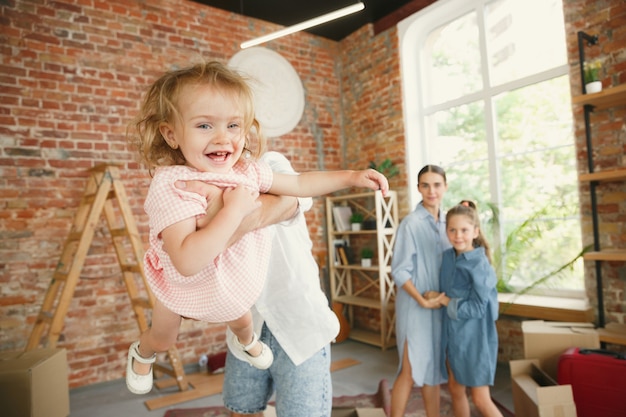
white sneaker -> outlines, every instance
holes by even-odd
[[[248,345],[244,345],[240,343],[236,335],[233,336],[234,345],[240,349],[244,353],[247,360],[251,365],[258,369],[264,370],[270,367],[273,362],[273,355],[271,349],[263,342],[259,341],[258,337],[256,333],[254,333],[252,342]],[[253,356],[247,351],[254,347],[257,342],[261,344],[262,349],[260,354],[257,356]]]
[[[151,391],[153,384],[153,374],[152,369],[147,375],[138,375],[133,369],[133,360],[145,364],[153,364],[156,360],[156,353],[152,355],[152,357],[147,359],[141,356],[138,350],[139,342],[138,340],[130,346],[128,354],[126,376],[126,384],[129,391],[135,394],[145,394]]]

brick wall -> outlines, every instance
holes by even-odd
[[[343,122],[343,138],[345,145],[345,164],[366,169],[368,161],[375,161],[378,165],[386,158],[390,158],[398,167],[401,172],[405,172],[404,120],[402,110],[402,96],[397,31],[393,28],[374,36],[371,26],[366,26],[346,39],[344,46],[349,46],[349,50],[341,54],[341,100],[345,116]],[[398,191],[399,207],[405,209],[408,205],[407,179],[405,175],[399,175],[390,179],[390,187]]]
[[[617,0],[598,2],[590,0],[584,1],[564,0],[571,87],[573,96],[580,95],[582,91],[578,58],[577,32],[581,30],[590,35],[597,35],[599,39],[598,46],[585,46],[585,57],[590,60],[598,58],[603,62],[601,77],[604,88],[614,87],[626,83],[626,3]],[[626,166],[626,104],[609,109],[594,112],[591,117],[593,154],[596,170],[603,170]],[[617,182],[598,186],[598,211],[600,215],[601,248],[626,248],[626,182]],[[623,262],[602,262],[603,288],[606,322],[626,323],[626,267]],[[584,118],[582,106],[574,106],[575,130],[577,148],[578,168],[580,173],[588,173]],[[584,245],[591,244],[593,239],[591,219],[589,185],[582,182],[580,189],[583,236]],[[586,262],[586,286],[589,299],[597,306],[595,268],[594,262]]]

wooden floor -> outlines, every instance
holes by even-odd
[[[159,408],[149,409],[146,402],[157,404],[160,398],[179,393],[176,386],[165,387],[161,389],[154,389],[147,395],[134,395],[127,390],[124,379],[74,389],[70,393],[70,417],[103,417],[122,416],[145,417],[162,417],[169,408],[196,408],[222,405],[222,399],[219,393],[177,403]],[[385,351],[367,344],[348,340],[331,346],[332,361],[337,368],[332,373],[333,396],[354,395],[376,392],[381,379],[386,378],[391,386],[395,378],[398,363],[397,350],[393,348]],[[496,375],[496,383],[492,390],[494,398],[512,410],[512,400],[508,364],[503,364],[498,367]],[[185,370],[191,375],[198,369]]]

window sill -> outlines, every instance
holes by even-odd
[[[554,297],[526,295],[506,294],[498,294],[500,315],[515,316],[543,320],[569,322],[593,322],[595,319],[595,314],[591,307],[585,299],[578,299]]]

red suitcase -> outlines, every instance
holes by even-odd
[[[589,349],[569,348],[559,358],[557,381],[559,385],[571,384],[578,417],[626,417],[626,355],[601,349]]]

